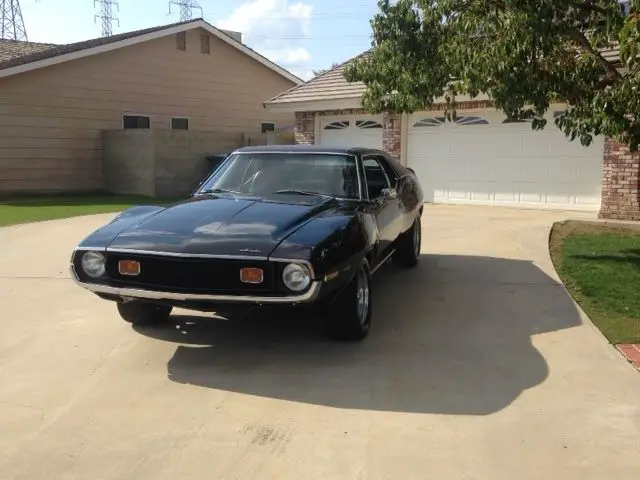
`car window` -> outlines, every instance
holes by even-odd
[[[391,187],[395,187],[398,177],[397,173],[391,165],[386,157],[377,157],[387,176],[389,180]]]
[[[390,183],[386,173],[377,156],[368,156],[363,158],[363,166],[365,174],[367,188],[370,200],[371,199],[381,196],[383,189],[390,187]]]
[[[359,188],[355,157],[351,155],[340,155],[317,153],[302,154],[282,153],[252,153],[250,154],[233,154],[203,185],[200,191],[219,189],[263,197],[272,195],[283,190],[296,190],[343,198],[359,199]]]

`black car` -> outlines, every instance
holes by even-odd
[[[166,321],[174,306],[210,312],[252,306],[310,306],[324,313],[329,334],[335,339],[356,340],[364,338],[370,329],[372,306],[370,276],[389,259],[404,267],[416,266],[420,255],[423,192],[415,173],[382,151],[362,148],[325,148],[318,146],[263,146],[239,148],[185,200],[171,206],[139,206],[127,209],[110,222],[89,235],[76,247],[71,259],[72,278],[80,285],[104,299],[115,301],[122,319],[134,324],[155,325]]]

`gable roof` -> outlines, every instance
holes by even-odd
[[[264,103],[265,107],[270,106],[288,107],[301,102],[325,101],[354,99],[359,99],[366,90],[364,83],[360,82],[349,83],[344,77],[343,73],[346,66],[356,59],[369,55],[370,49],[353,58],[302,84],[297,85],[270,99]],[[619,50],[616,45],[611,48],[599,50],[603,58],[617,66],[620,62]]]
[[[0,78],[97,54],[113,50],[197,28],[201,28],[289,80],[297,84],[302,84],[303,80],[232,37],[230,33],[224,32],[200,18],[192,20],[139,30],[68,44],[59,45],[8,40],[0,40]]]
[[[323,73],[300,85],[294,87],[268,100],[264,105],[279,105],[302,102],[351,98],[360,98],[365,90],[365,85],[361,82],[348,83],[343,74],[346,66],[353,61],[369,54],[369,49],[363,53]]]

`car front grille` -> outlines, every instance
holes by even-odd
[[[279,289],[276,285],[275,278],[275,266],[270,261],[206,258],[179,257],[139,254],[112,253],[107,254],[107,273],[113,286],[182,292],[189,293],[207,293],[244,294],[272,292],[276,294]],[[243,283],[240,279],[240,270],[244,267],[262,268],[264,275],[264,281],[260,284],[251,284]],[[141,266],[140,274],[136,276],[120,275],[118,267],[119,260],[134,260],[139,262]]]

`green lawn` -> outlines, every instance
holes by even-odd
[[[52,195],[48,196],[27,196],[0,198],[0,227],[16,224],[72,217],[82,215],[117,212],[134,205],[155,204],[162,204],[169,203],[176,199],[162,199],[140,196],[98,195]]]
[[[565,222],[554,225],[550,243],[551,254],[558,273],[574,298],[612,344],[627,343],[640,343],[640,228],[626,228],[618,226],[584,222]]]

